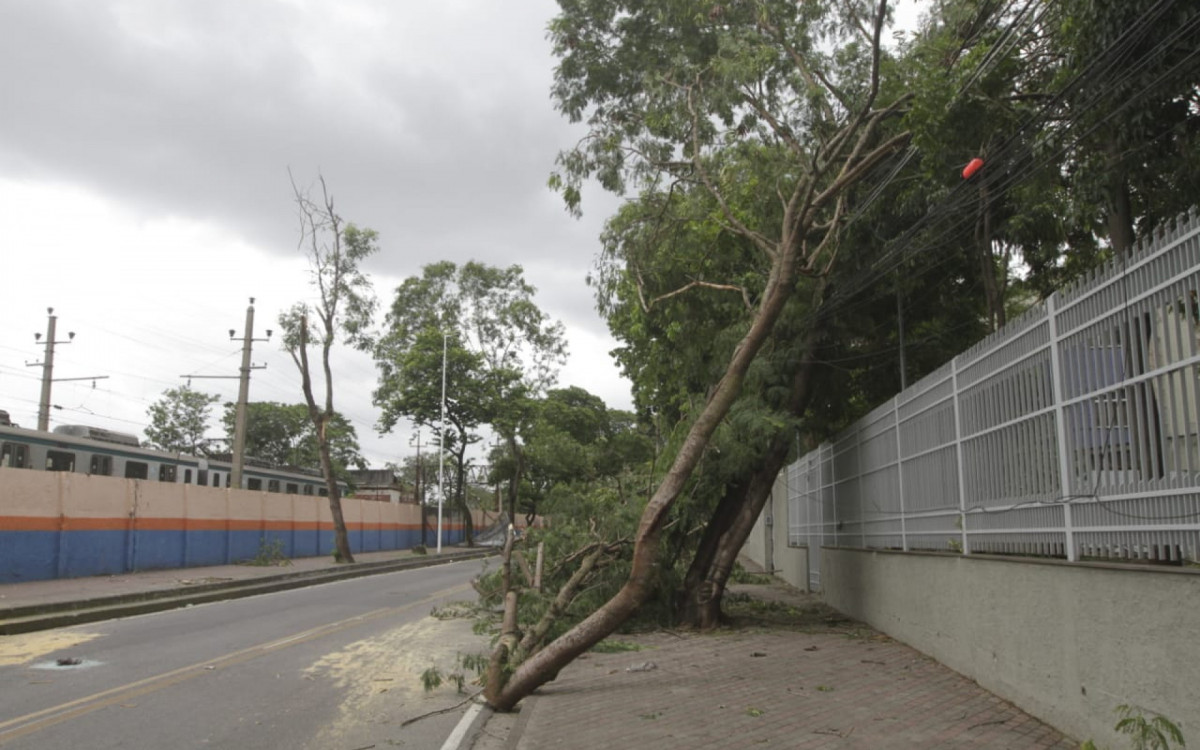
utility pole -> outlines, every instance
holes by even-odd
[[[266,338],[253,338],[254,306],[255,298],[251,297],[246,313],[244,338],[236,339],[236,329],[229,329],[230,341],[240,340],[243,344],[241,365],[238,376],[180,376],[190,378],[223,379],[239,379],[239,393],[236,407],[234,444],[232,450],[232,466],[230,480],[230,487],[240,489],[242,484],[249,382],[251,370],[267,368],[265,364],[256,366],[251,364],[252,342],[257,341],[269,341],[273,333],[272,329],[266,329]]]
[[[252,369],[264,369],[265,365],[255,367],[251,365],[252,341],[269,341],[273,332],[267,328],[266,338],[254,339],[253,334],[254,308],[254,298],[250,298],[250,304],[247,309],[244,336],[241,340],[243,345],[238,401],[236,408],[235,435],[232,465],[232,485],[238,489],[242,486],[248,395],[250,373]],[[230,341],[235,340],[235,329],[230,329]]]
[[[439,463],[438,486],[439,491],[438,506],[437,541],[437,553],[440,554],[442,549],[443,515],[444,489],[444,463],[446,384],[446,370],[448,333],[443,333],[442,391],[441,396],[441,412],[439,436]]]
[[[52,376],[53,370],[55,347],[58,343],[65,345],[72,342],[75,336],[75,331],[68,332],[68,341],[55,341],[57,316],[53,314],[55,308],[47,307],[48,321],[43,362],[26,363],[26,366],[41,366],[43,371],[39,405],[37,430],[45,432],[49,430],[49,414],[51,406],[51,399],[52,383],[56,381]],[[59,378],[58,382],[107,379],[108,375],[77,378]],[[40,341],[41,333],[34,333],[35,341]]]

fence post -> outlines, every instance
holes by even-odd
[[[1060,343],[1056,315],[1057,292],[1050,295],[1045,302],[1048,320],[1052,386],[1051,390],[1054,407],[1057,449],[1060,477],[1059,485],[1063,514],[1066,552],[1068,561],[1076,561],[1077,555],[1073,535],[1072,512],[1070,501],[1071,488],[1070,475],[1070,464],[1066,432],[1066,421],[1064,411],[1064,395],[1062,391]]]
[[[966,512],[966,496],[961,422],[960,391],[958,377],[957,356],[951,359],[952,385],[955,432],[955,441],[959,502],[959,519],[961,530],[961,552],[965,555],[970,554],[969,539],[967,531]]]
[[[831,499],[831,503],[833,511],[834,547],[840,547],[839,532],[838,508],[836,465],[836,443],[830,443],[828,460],[829,466],[829,475]]]
[[[896,441],[897,484],[899,493],[899,507],[902,549],[908,551],[906,532],[906,516],[904,498],[904,481],[901,434],[900,429],[899,398],[901,394],[897,394],[893,399],[894,426]]]
[[[855,439],[854,458],[856,481],[856,490],[858,509],[858,520],[860,532],[860,548],[867,549],[866,536],[867,514],[865,504],[865,493],[863,487],[863,457],[862,446],[863,442],[861,425],[856,423],[853,428],[855,432]]]

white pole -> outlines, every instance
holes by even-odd
[[[446,376],[447,342],[448,334],[443,333],[443,342],[442,384],[441,407],[441,423],[439,435],[439,463],[438,486],[439,487],[437,537],[437,553],[440,554],[442,550],[443,510],[444,492],[444,445],[445,423]]]

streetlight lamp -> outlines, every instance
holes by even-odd
[[[437,553],[441,555],[442,545],[443,521],[444,483],[444,464],[446,381],[446,370],[448,333],[443,333],[442,391],[441,396],[441,406],[439,438],[438,504],[437,543]]]

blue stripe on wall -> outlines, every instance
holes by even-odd
[[[15,582],[50,579],[58,577],[58,532],[0,532],[0,582]]]
[[[226,531],[222,530],[89,530],[85,531],[0,531],[0,584],[59,578],[112,575],[143,570],[219,565],[252,560],[263,550],[270,552],[275,541],[279,541],[284,557],[308,557],[333,554],[334,536],[331,530]],[[411,548],[421,543],[421,529],[369,529],[350,532],[352,552],[363,552]],[[464,536],[461,530],[443,529],[443,546],[459,543]],[[429,533],[429,542],[434,543],[436,534]]]

